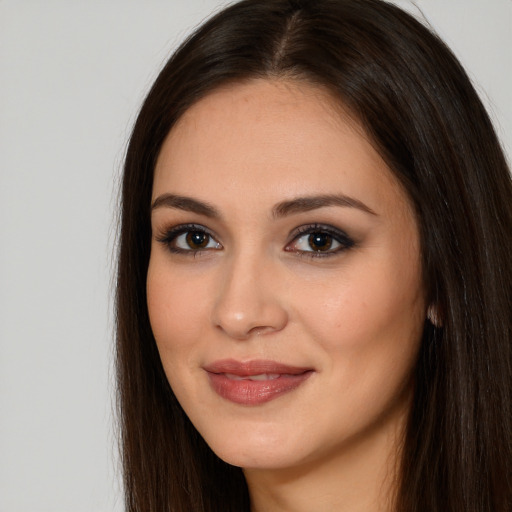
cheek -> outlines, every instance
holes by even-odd
[[[189,347],[191,339],[198,339],[197,332],[200,327],[198,320],[199,312],[204,306],[201,301],[205,296],[204,290],[198,289],[194,280],[185,280],[177,273],[167,271],[165,263],[160,262],[157,257],[150,261],[147,278],[147,301],[151,327],[161,356],[165,366],[167,354],[184,351]]]
[[[395,280],[392,274],[379,272],[378,276],[371,272],[359,273],[354,272],[350,278],[340,278],[336,285],[318,292],[310,291],[307,307],[301,307],[302,326],[324,354],[322,368],[330,390],[339,400],[337,407],[333,409],[330,396],[321,397],[317,402],[319,417],[325,410],[325,423],[332,426],[333,431],[357,432],[390,410],[406,396],[402,393],[409,389],[411,372],[414,367],[420,343],[424,320],[424,304],[421,285],[415,276],[411,281]]]
[[[352,267],[350,273],[342,273],[321,287],[310,286],[302,294],[297,290],[292,291],[292,296],[301,297],[300,301],[295,301],[295,308],[310,336],[323,346],[325,350],[336,356],[359,358],[377,361],[379,355],[385,360],[391,357],[417,351],[423,326],[425,308],[422,287],[419,276],[419,266],[411,266],[410,272],[401,272],[402,267],[390,263],[386,265],[373,266],[368,265],[363,268]]]
[[[202,306],[198,299],[205,296],[193,286],[194,281],[185,281],[179,273],[169,272],[168,264],[158,258],[150,260],[147,278],[147,300],[150,323],[162,364],[169,383],[179,401],[186,407],[187,403],[186,396],[197,394],[195,390],[197,383],[189,377],[193,374],[195,368],[194,351],[197,347],[198,340],[202,339],[200,322],[198,322],[198,311]]]

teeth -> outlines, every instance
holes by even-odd
[[[249,379],[254,381],[273,380],[279,377],[279,374],[262,374],[258,375],[250,376]]]
[[[278,378],[280,374],[264,374],[252,375],[243,377],[238,375],[226,373],[224,374],[228,379],[235,380],[245,380],[258,381],[273,380]]]
[[[233,380],[245,380],[245,378],[237,375],[227,373],[225,374],[224,374],[228,379]]]

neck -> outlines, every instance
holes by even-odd
[[[315,509],[324,512],[390,512],[394,510],[394,502],[399,478],[401,445],[408,412],[404,410],[371,427],[370,431],[362,433],[355,439],[350,439],[327,455],[318,456],[313,460],[302,462],[291,468],[267,469],[243,469],[247,481],[251,498],[251,512],[310,512]]]

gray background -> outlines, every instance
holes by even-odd
[[[117,186],[126,140],[139,105],[169,52],[193,27],[224,2],[213,0],[112,0],[105,2],[86,0],[0,0],[0,477],[0,512],[93,512],[122,510],[113,423],[112,318],[112,288],[115,247],[115,212]],[[396,2],[427,20],[451,46],[467,68],[492,115],[509,156],[512,148],[512,75],[510,49],[512,45],[512,0],[418,0],[415,5],[405,0]]]

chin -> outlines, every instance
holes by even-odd
[[[222,459],[226,463],[246,469],[258,469],[273,470],[289,468],[297,464],[296,455],[292,458],[290,453],[286,453],[282,450],[273,451],[267,446],[261,449],[254,447],[238,447],[234,449],[227,448],[222,447],[218,450],[214,450],[218,457]]]
[[[236,432],[210,435],[201,432],[205,440],[216,455],[228,464],[248,469],[282,469],[294,466],[298,464],[307,457],[307,447],[303,441],[304,437],[295,431],[290,437],[290,431],[275,430],[253,427],[249,434],[246,429],[244,435]]]

